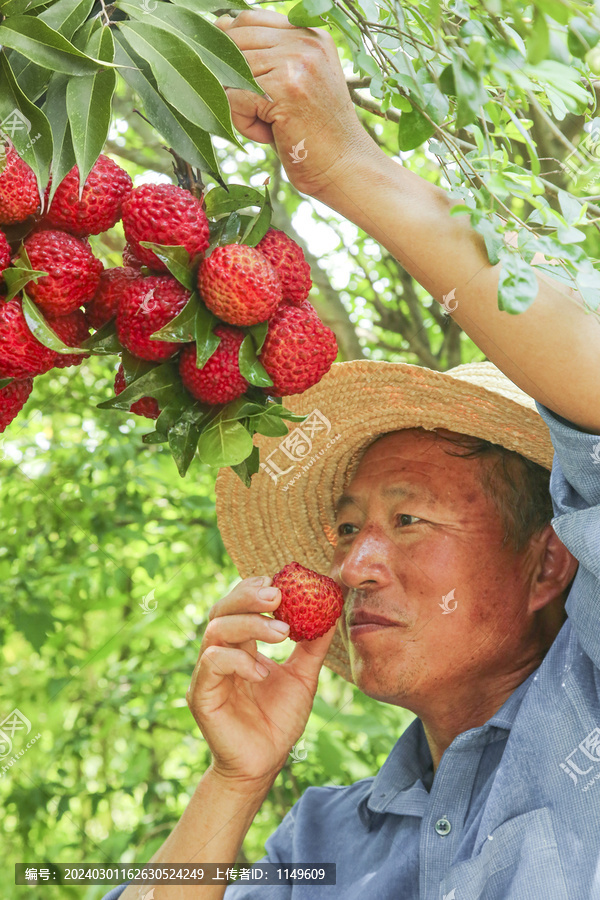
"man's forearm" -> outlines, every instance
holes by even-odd
[[[208,863],[234,864],[244,838],[271,785],[257,785],[252,788],[234,788],[225,783],[209,769],[201,780],[180,820],[167,839],[150,861],[154,864],[167,863],[190,863],[196,867]],[[191,900],[198,897],[200,890],[203,900],[221,900],[227,886],[223,885],[188,886],[180,885],[160,885],[160,900]],[[144,885],[129,885],[121,896],[121,900],[141,900],[152,885],[151,881]]]
[[[596,315],[586,312],[580,299],[543,275],[538,277],[540,287],[535,301],[524,314],[514,315],[498,310],[497,289],[500,267],[489,264],[483,240],[471,227],[467,216],[450,216],[452,201],[445,192],[387,157],[372,142],[340,159],[332,174],[332,182],[315,196],[363,229],[380,243],[441,303],[444,295],[454,290],[458,306],[451,316],[495,365],[532,397],[585,430],[595,434],[600,433],[600,323]]]

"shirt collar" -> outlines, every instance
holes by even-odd
[[[433,779],[433,763],[421,720],[417,717],[406,729],[393,747],[391,752],[371,784],[370,789],[359,805],[359,813],[364,824],[369,828],[372,820],[369,813],[385,813],[399,793],[403,792],[402,814],[422,815]],[[466,746],[484,746],[494,741],[506,738],[511,729],[522,701],[536,674],[536,668],[512,693],[492,717],[481,726],[467,730],[456,737],[450,746],[456,749]]]

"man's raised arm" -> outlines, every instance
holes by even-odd
[[[285,16],[267,11],[242,12],[237,18],[222,17],[218,23],[244,52],[259,83],[272,100],[238,90],[229,92],[235,126],[252,140],[273,143],[293,185],[345,216],[378,241],[441,303],[444,295],[454,290],[457,307],[452,317],[494,364],[529,395],[587,432],[600,434],[600,321],[585,310],[579,296],[543,275],[538,275],[539,289],[535,302],[523,313],[514,315],[498,310],[497,289],[500,267],[490,265],[482,238],[471,228],[468,216],[450,217],[452,202],[445,192],[386,156],[362,128],[349,95],[334,42],[324,29],[293,28]],[[302,162],[293,162],[292,150],[302,140],[306,155]]]

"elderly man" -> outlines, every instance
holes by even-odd
[[[408,365],[362,361],[335,365],[322,382],[289,404],[312,415],[300,428],[311,458],[274,438],[260,438],[263,467],[248,490],[228,471],[218,477],[218,514],[223,536],[244,580],[213,607],[186,699],[214,757],[179,823],[151,862],[232,863],[256,814],[308,719],[324,661],[374,699],[408,708],[418,716],[396,743],[379,773],[350,786],[309,788],[267,842],[264,862],[337,863],[337,885],[156,887],[156,900],[282,898],[378,898],[382,900],[590,900],[600,897],[598,822],[600,763],[600,470],[600,330],[575,297],[540,274],[537,300],[517,317],[497,310],[497,271],[464,217],[451,217],[445,193],[387,158],[362,129],[353,110],[333,42],[325,31],[292,28],[282,15],[251,11],[219,22],[242,49],[270,99],[233,90],[231,100],[235,124],[248,138],[273,144],[296,187],[342,213],[387,247],[438,301],[453,287],[458,304],[453,316],[492,362],[462,366],[443,374]],[[346,606],[337,627],[315,641],[298,643],[283,664],[257,650],[257,643],[284,641],[288,627],[269,618],[281,600],[269,576],[291,559],[333,576],[343,588]],[[148,888],[131,885],[108,895],[128,900],[142,897]],[[307,155],[301,164],[288,163],[292,148],[303,140]]]

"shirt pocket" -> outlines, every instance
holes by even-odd
[[[462,862],[451,868],[441,883],[439,900],[527,900],[537,900],[550,897],[554,900],[569,900],[560,860],[550,812],[547,806],[524,813],[503,823],[490,834],[476,857]]]

